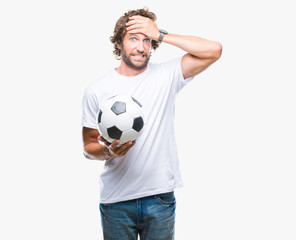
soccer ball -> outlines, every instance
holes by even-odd
[[[121,95],[117,95],[106,100],[103,106],[100,110],[98,116],[98,129],[101,136],[110,143],[111,143],[117,139],[120,140],[120,144],[123,144],[129,141],[133,141],[137,139],[141,134],[143,130],[144,124],[144,115],[143,111],[142,106],[136,99],[130,96]]]

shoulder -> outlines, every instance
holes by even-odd
[[[102,86],[110,81],[110,78],[112,78],[112,71],[109,71],[109,72],[102,76],[96,79],[91,83],[90,84],[88,87],[88,89],[91,89],[96,90],[98,88],[102,88]]]
[[[178,58],[174,58],[170,60],[164,61],[166,62],[158,63],[151,63],[151,67],[153,68],[160,69],[164,67],[172,67],[172,68],[179,65],[180,67],[181,65],[181,63],[182,57],[176,57]]]
[[[174,77],[178,76],[181,71],[181,67],[182,57],[178,57],[161,63],[155,63],[151,64],[151,67],[152,71],[150,72],[153,72],[159,75],[159,74],[163,74],[167,76],[168,77]]]
[[[110,70],[108,73],[94,80],[85,88],[84,93],[84,97],[85,101],[87,98],[89,102],[91,99],[97,103],[99,98],[99,94],[106,84],[110,81],[107,80],[110,79],[111,75],[112,75]]]
[[[164,75],[165,75],[168,77],[172,77],[176,75],[180,70],[181,68],[181,63],[182,57],[178,57],[161,63],[150,63],[151,70],[151,74]]]

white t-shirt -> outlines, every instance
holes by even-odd
[[[155,64],[149,63],[147,69],[142,73],[136,76],[129,77],[121,75],[114,70],[94,82],[86,89],[83,101],[83,107],[82,126],[90,128],[97,129],[97,117],[101,103],[108,98],[119,94],[123,94],[132,96],[142,104],[145,116],[145,121],[144,130],[141,136],[137,139],[136,143],[126,155],[122,157],[116,157],[105,161],[104,170],[101,175],[100,180],[100,186],[101,190],[100,199],[101,203],[111,203],[129,200],[172,191],[177,187],[182,187],[182,181],[180,173],[174,131],[174,108],[176,95],[191,78],[184,80],[181,68],[181,57],[161,64]]]

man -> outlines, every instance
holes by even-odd
[[[155,14],[146,9],[128,11],[117,21],[111,41],[114,45],[114,53],[120,60],[120,66],[113,70],[89,86],[86,91],[83,102],[83,130],[84,154],[88,159],[99,160],[105,160],[105,167],[100,179],[101,193],[100,207],[104,239],[136,240],[139,234],[141,240],[156,239],[170,240],[174,239],[175,205],[174,188],[182,186],[174,135],[174,128],[173,124],[175,96],[195,76],[219,59],[222,49],[220,43],[192,36],[185,36],[173,34],[159,29],[155,23],[156,18]],[[135,97],[143,106],[146,118],[143,134],[134,142],[130,142],[120,145],[118,139],[111,144],[101,137],[97,129],[96,121],[100,106],[104,100],[118,94],[125,94]],[[162,41],[182,49],[187,53],[181,57],[162,64],[149,64],[151,50],[158,48]]]

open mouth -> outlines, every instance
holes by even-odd
[[[136,60],[142,60],[146,58],[146,54],[132,54],[131,56]]]

